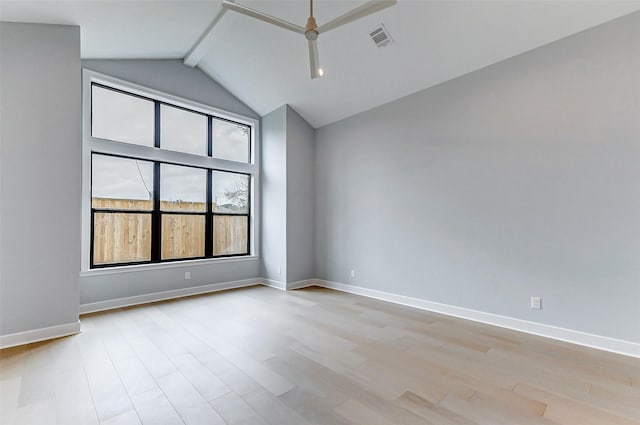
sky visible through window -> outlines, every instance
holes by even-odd
[[[148,100],[133,96],[127,95],[97,86],[92,86],[92,136],[100,138],[148,146],[154,146],[154,103]]]
[[[125,199],[140,200],[152,200],[153,196],[153,163],[148,161],[130,159],[96,154],[92,158],[92,197],[99,198]]]
[[[161,129],[161,148],[200,155],[207,155],[207,116],[194,113],[170,106],[162,105],[160,113]]]
[[[92,136],[101,138],[153,147],[154,105],[152,101],[102,88],[98,86],[92,86]],[[92,197],[140,200],[151,200],[153,196],[153,162],[116,157],[95,154],[92,158]],[[161,109],[161,148],[200,155],[207,155],[207,119],[204,115],[162,104]],[[206,202],[206,171],[201,169],[163,164],[161,171],[161,197],[163,201]],[[213,118],[213,156],[221,159],[249,163],[249,127],[219,119]],[[242,210],[246,209],[247,194],[241,199],[233,196],[238,190],[248,192],[248,175],[215,171],[214,176],[212,200],[216,205],[233,205]]]
[[[213,156],[219,158],[233,161],[244,162],[249,162],[249,127],[222,120],[213,119]]]
[[[206,200],[206,170],[195,168],[165,164],[161,164],[161,171],[160,196],[162,201],[176,202],[177,201],[202,203],[204,207]]]
[[[135,200],[153,200],[153,163],[148,161],[95,154],[93,158],[92,175],[92,196],[98,198],[128,199]],[[196,168],[161,164],[161,197],[163,201],[206,202],[206,170]],[[239,191],[247,192],[249,183],[249,175],[219,171],[214,171],[212,200],[217,206],[232,205],[244,210],[248,201],[246,197],[239,199],[233,199],[233,194]]]

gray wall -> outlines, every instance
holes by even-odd
[[[259,277],[259,259],[209,264],[205,265],[187,264],[183,265],[177,264],[173,267],[152,270],[121,272],[80,277],[80,304],[85,304],[160,292],[183,289],[212,284],[237,281]],[[184,275],[186,271],[190,271],[190,280],[185,280]]]
[[[287,133],[287,158],[286,193],[287,215],[287,282],[295,282],[315,277],[314,261],[315,257],[314,230],[315,223],[314,202],[314,158],[315,130],[292,108],[288,106],[286,111],[287,119],[286,125]]]
[[[262,131],[261,160],[261,252],[262,259],[261,266],[261,277],[281,282],[286,282],[286,268],[287,264],[286,247],[287,188],[286,133],[286,123],[287,107],[283,106],[262,117],[261,127]]]
[[[81,157],[80,28],[73,26],[0,23],[0,86],[1,90],[0,135],[0,233],[0,334],[4,335],[77,322],[78,318],[78,273],[80,266],[80,165]]]
[[[252,118],[260,118],[257,114],[220,85],[215,82],[198,68],[192,68],[184,65],[179,59],[156,60],[85,60],[81,62],[83,67],[170,94]]]
[[[256,259],[225,262],[206,265],[185,264],[174,267],[155,270],[120,272],[116,274],[103,274],[83,275],[80,279],[80,304],[84,304],[153,293],[219,283],[255,278],[260,276],[260,260]],[[259,118],[258,115],[199,70],[185,66],[178,60],[82,60],[82,67],[89,69],[167,93],[253,118]],[[188,270],[192,278],[186,281],[183,274]]]
[[[640,14],[636,13],[323,128],[316,131],[316,272],[320,278],[640,343],[640,98]],[[529,309],[529,296],[542,296],[543,311]],[[355,279],[350,278],[350,269],[357,271]]]
[[[262,201],[261,227],[262,231],[262,277],[285,284],[313,278],[315,253],[314,234],[314,145],[315,131],[292,107],[285,105],[266,115],[262,120],[262,163],[261,167]]]

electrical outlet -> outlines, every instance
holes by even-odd
[[[541,305],[541,298],[539,297],[531,297],[531,308],[534,309],[541,310],[542,306]]]
[[[355,270],[353,269],[351,269],[350,274],[350,275],[353,280],[356,276]]]
[[[185,272],[184,276],[185,278],[185,280],[190,280],[191,278],[190,272]]]

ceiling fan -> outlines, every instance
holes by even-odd
[[[322,76],[324,72],[319,64],[317,41],[318,35],[374,13],[396,4],[398,0],[372,0],[330,21],[323,25],[318,26],[313,15],[313,0],[310,0],[310,14],[305,27],[294,24],[228,0],[223,0],[221,5],[225,8],[263,21],[297,33],[304,34],[308,42],[311,73],[311,78],[314,79]]]

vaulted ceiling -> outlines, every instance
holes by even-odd
[[[396,6],[321,35],[318,41],[321,65],[325,72],[324,78],[310,80],[307,46],[304,36],[228,11],[213,29],[206,43],[207,52],[196,65],[262,116],[284,104],[291,104],[313,127],[319,127],[470,72],[624,15],[640,10],[640,1],[490,1],[474,0],[422,1],[400,0]],[[81,25],[82,58],[184,58],[222,8],[219,1],[2,1],[0,7],[0,19],[7,21]],[[236,0],[237,2],[304,26],[309,6],[307,0],[259,1]],[[315,17],[321,24],[364,2],[358,1],[314,0]],[[380,23],[384,23],[395,42],[379,49],[367,34]]]

